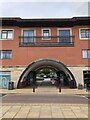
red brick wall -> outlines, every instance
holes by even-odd
[[[21,30],[24,28],[14,27],[10,26],[8,27],[2,27],[5,28],[14,29],[14,40],[5,40],[1,41],[0,39],[0,45],[2,42],[2,49],[5,50],[12,50],[12,59],[10,60],[2,60],[2,65],[5,66],[22,65],[27,65],[31,63],[36,60],[41,59],[47,58],[59,60],[59,61],[64,63],[64,64],[72,66],[75,65],[75,66],[78,65],[88,65],[88,59],[82,59],[82,49],[88,49],[88,42],[90,41],[86,40],[80,40],[79,37],[79,28],[85,27],[89,27],[87,26],[78,26],[72,27],[72,35],[74,35],[75,36],[74,41],[74,47],[19,47],[19,36],[21,36]],[[51,35],[56,36],[57,36],[57,28],[52,27],[51,30]],[[33,28],[36,29],[36,34],[37,36],[41,36],[42,28]],[[41,41],[46,42],[44,41],[39,39],[39,41]],[[54,40],[51,40],[51,42],[53,41],[54,43]],[[0,48],[1,50],[1,46]],[[1,59],[0,61],[1,63]]]

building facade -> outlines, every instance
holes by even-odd
[[[76,84],[80,83],[84,85],[84,73],[89,72],[90,47],[89,48],[90,38],[90,21],[89,23],[90,18],[88,17],[72,17],[74,18],[62,19],[31,19],[11,18],[2,18],[0,19],[1,23],[0,30],[0,62],[1,66],[0,71],[0,88],[7,88],[8,83],[10,80],[14,82],[14,86],[16,87],[20,87],[20,83],[29,73],[33,71],[35,72],[37,68],[39,69],[45,67],[49,67],[54,69],[58,72],[63,71],[67,77],[67,79],[75,80]]]

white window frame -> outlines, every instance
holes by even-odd
[[[5,29],[1,28],[3,29],[0,29],[0,40],[14,40],[14,29],[10,29],[6,28]],[[10,31],[8,30],[12,30],[12,34],[13,34],[11,39],[9,38],[4,39],[6,38],[3,39],[2,37],[1,39],[2,33],[3,30]]]
[[[59,30],[70,30],[70,36],[72,36],[72,32],[72,28],[57,28],[57,36],[59,36]],[[59,38],[57,40],[59,43]],[[72,37],[71,38],[71,43],[72,41]]]
[[[23,36],[24,29],[25,30],[33,30],[34,32],[34,36],[36,36],[36,29],[34,28],[22,28],[21,32],[21,36]],[[36,42],[36,37],[34,37],[34,42]]]
[[[41,36],[44,36],[43,35],[43,31],[45,30],[49,30],[49,36],[51,36],[51,30],[50,28],[42,28]],[[42,37],[42,40],[51,40],[51,37],[49,38],[44,38]]]
[[[81,38],[81,30],[84,29],[90,29],[90,28],[79,28],[79,39],[82,40],[90,40],[90,38]]]

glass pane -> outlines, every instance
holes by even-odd
[[[88,58],[90,58],[90,50],[88,50]]]
[[[8,39],[12,39],[13,37],[13,31],[8,31]]]
[[[90,29],[88,29],[86,30],[87,38],[90,38]]]
[[[3,56],[5,55],[4,51],[1,51],[1,59],[2,59],[6,58]]]
[[[29,36],[34,36],[34,32],[35,31],[31,30],[28,32]]]
[[[1,36],[2,39],[7,39],[7,31],[2,31]]]
[[[81,29],[81,33],[85,33],[85,29]]]
[[[35,41],[34,40],[34,30],[24,30],[23,33],[24,37],[23,41],[24,39],[24,43],[27,43]]]
[[[24,30],[23,32],[23,36],[30,36],[28,34],[28,30]]]
[[[82,58],[87,58],[87,50],[83,50],[82,53]]]
[[[30,32],[29,30],[29,35],[30,37],[29,42],[33,42],[34,40],[34,31],[32,29]]]
[[[60,35],[59,41],[62,42],[70,42],[71,41],[70,36],[70,30],[59,30],[59,37]]]
[[[1,50],[1,54],[0,58],[3,59],[3,52]]]
[[[70,36],[70,30],[60,30],[60,36]]]
[[[49,33],[44,33],[43,35],[44,37],[47,36],[45,37],[49,36]]]
[[[12,56],[11,51],[1,51],[1,59],[11,59]]]
[[[90,37],[90,30],[89,28],[88,37],[89,39]]]
[[[6,56],[9,60],[11,57],[11,52],[9,51],[7,51]]]
[[[86,37],[87,39],[89,35],[89,30],[87,30],[85,31]]]
[[[49,30],[43,30],[43,37],[44,39],[48,39],[49,37]]]
[[[81,32],[81,38],[90,38],[90,29],[81,29],[80,34]]]
[[[81,33],[81,38],[86,38],[86,34],[85,33]]]
[[[0,60],[1,58],[1,50],[0,52]]]
[[[12,57],[12,52],[10,51],[8,51],[7,55],[10,60]]]

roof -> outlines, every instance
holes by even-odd
[[[31,19],[24,19],[17,17],[4,17],[0,18],[0,20],[1,26],[11,26],[26,27],[57,27],[68,26],[83,25],[90,25],[90,21],[89,23],[90,19],[90,17],[80,17],[66,18],[45,18]]]

